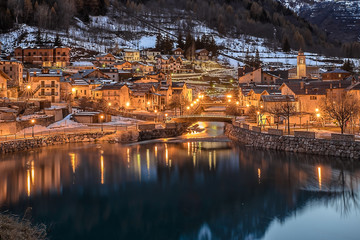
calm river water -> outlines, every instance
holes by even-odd
[[[50,239],[234,239],[327,239],[360,239],[360,164],[342,163],[338,159],[281,153],[252,149],[229,141],[221,135],[223,125],[214,123],[199,123],[207,129],[204,133],[187,135],[174,139],[167,139],[127,145],[113,144],[71,144],[38,149],[26,152],[0,156],[0,210],[22,215],[31,206],[32,222],[47,224]]]

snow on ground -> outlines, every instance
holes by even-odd
[[[72,120],[71,119],[72,114],[70,114],[63,119],[48,126],[47,129],[51,129],[68,128],[85,127],[86,127],[86,125],[76,122]]]
[[[90,16],[90,23],[85,23],[75,17],[75,24],[71,26],[68,32],[59,32],[42,29],[43,34],[43,38],[49,42],[53,42],[57,33],[59,35],[63,45],[78,47],[99,52],[106,52],[108,48],[113,47],[117,45],[121,48],[137,48],[141,49],[154,47],[158,30],[135,21],[136,24],[128,24],[120,23],[115,19],[108,16]],[[212,34],[216,42],[225,47],[223,53],[235,58],[244,59],[248,49],[252,55],[255,55],[255,50],[259,51],[261,60],[265,63],[272,63],[281,62],[287,67],[296,65],[296,59],[297,51],[293,51],[289,53],[285,53],[280,50],[274,50],[266,46],[266,39],[244,35],[240,35],[235,38],[230,38],[221,36],[215,31],[205,26],[202,22],[196,21],[194,29],[194,36],[198,37],[204,34]],[[13,31],[6,33],[0,34],[0,40],[3,44],[3,48],[6,53],[10,53],[18,46],[25,47],[34,46],[37,32],[37,28],[21,24],[16,27]],[[330,65],[321,61],[325,60],[338,60],[338,58],[329,58],[315,54],[309,53],[305,53],[308,57],[306,62],[310,65]],[[177,32],[176,22],[164,24],[163,28],[176,36]],[[132,33],[134,39],[130,40],[124,40],[118,32],[127,31]],[[237,60],[227,57],[220,56],[233,67],[237,67],[239,63]],[[357,67],[360,65],[360,59],[352,59]],[[151,19],[144,18],[150,22]]]
[[[43,115],[33,114],[31,115],[27,115],[19,117],[17,117],[17,121],[24,121],[33,119],[37,120],[35,119],[46,118],[50,116],[48,115]]]
[[[144,36],[140,38],[139,43],[139,47],[140,49],[153,48],[155,47],[156,37],[156,35],[151,35],[153,36]]]
[[[131,118],[127,118],[119,116],[112,116],[112,121],[110,122],[104,123],[104,125],[133,125],[140,122],[144,122],[143,121]]]
[[[44,132],[45,131],[49,131],[49,129],[44,126],[38,125],[34,125],[34,127],[32,127],[26,128],[18,132],[17,131],[17,135],[27,134],[31,134],[34,130],[34,133]]]

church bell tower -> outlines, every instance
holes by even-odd
[[[297,78],[299,79],[303,79],[301,78],[307,77],[306,68],[306,57],[303,52],[301,48],[298,53],[297,60]]]

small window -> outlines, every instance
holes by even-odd
[[[310,100],[317,100],[317,96],[310,96]]]

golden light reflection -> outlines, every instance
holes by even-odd
[[[261,170],[262,169],[258,168],[258,182],[260,185],[261,181]]]
[[[168,151],[167,144],[165,144],[165,156],[166,166],[168,166],[169,156],[168,155]]]
[[[187,143],[188,152],[188,156],[190,156],[190,142]]]
[[[101,184],[104,184],[104,160],[102,154],[100,158],[101,172]]]
[[[213,165],[215,166],[212,168],[216,169],[216,151],[215,149],[213,155],[214,163]]]
[[[150,177],[150,151],[148,148],[146,151],[146,157],[147,167],[148,177]]]
[[[137,169],[139,177],[139,179],[140,183],[141,181],[141,156],[138,152],[137,157],[137,161],[138,171]]]
[[[28,168],[27,173],[27,196],[30,197],[31,189],[31,184],[30,175],[30,171]]]
[[[319,187],[320,191],[322,187],[322,180],[321,171],[321,167],[318,167],[318,175]]]
[[[196,154],[193,154],[193,164],[195,168],[196,165]]]
[[[31,180],[33,186],[34,184],[35,175],[34,166],[34,161],[32,161],[31,164]]]
[[[72,172],[75,173],[77,165],[77,162],[75,153],[71,153],[69,154],[71,162]]]
[[[156,145],[154,149],[155,156],[157,159],[157,153],[158,149]]]
[[[127,148],[127,162],[130,163],[130,150],[131,149]]]
[[[211,171],[212,165],[212,152],[209,152],[209,168]]]

